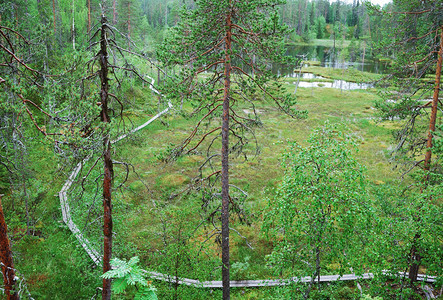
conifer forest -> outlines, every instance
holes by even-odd
[[[443,55],[443,0],[0,0],[0,262],[1,268],[0,299],[150,299],[384,299],[443,299],[443,96],[440,92]]]

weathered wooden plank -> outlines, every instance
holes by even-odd
[[[70,209],[67,196],[67,192],[70,188],[81,170],[83,165],[89,160],[91,156],[88,156],[76,166],[70,175],[61,189],[58,194],[60,201],[62,215],[64,223],[65,223],[94,262],[97,266],[101,263],[102,259],[98,252],[94,248],[91,244],[89,240],[83,235],[71,218]],[[172,104],[168,101],[168,108],[159,113],[155,116],[145,123],[132,130],[128,133],[123,135],[116,139],[113,143],[117,142],[123,139],[129,135],[145,127],[161,116],[167,112],[172,108]],[[156,94],[160,94],[160,92],[154,88],[154,80],[152,77],[146,76],[151,79],[150,89]]]
[[[172,105],[169,101],[168,103],[169,107],[159,113],[150,119],[150,120],[143,124],[137,127],[125,134],[119,137],[115,140],[111,142],[112,144],[116,143],[125,138],[129,135],[134,133],[147,126],[161,116],[166,113],[172,108]]]
[[[293,282],[306,283],[310,282],[312,277],[307,276],[305,277],[295,277],[288,279],[275,279],[253,280],[248,280],[230,281],[230,287],[262,287],[283,286],[288,285]],[[178,278],[157,272],[151,272],[145,271],[145,274],[154,279],[169,282],[204,288],[222,288],[222,281],[203,281],[203,282],[186,278]],[[320,276],[320,282],[348,281],[353,280],[364,280],[371,279],[375,276],[371,273],[365,273],[361,275],[350,274],[338,275],[326,275]],[[417,277],[419,281],[431,282],[435,282],[436,278],[432,276],[428,276],[421,274]],[[407,276],[407,273],[401,273],[397,276]]]

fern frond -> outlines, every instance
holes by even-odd
[[[112,291],[117,294],[123,293],[127,287],[128,285],[125,279],[123,278],[119,278],[115,280],[114,280],[112,284]]]
[[[154,287],[150,286],[146,286],[139,289],[138,293],[135,295],[134,300],[158,300],[158,299],[155,292],[156,289]]]

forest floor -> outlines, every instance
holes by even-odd
[[[243,238],[233,232],[231,239],[233,246],[231,252],[232,262],[239,268],[231,274],[233,280],[273,278],[272,270],[266,267],[265,256],[271,252],[271,245],[261,233],[262,217],[270,197],[274,197],[274,191],[278,186],[283,176],[282,155],[288,148],[288,143],[294,141],[303,145],[313,128],[320,126],[327,121],[333,123],[340,122],[346,124],[359,145],[358,159],[367,169],[366,175],[371,185],[379,185],[396,181],[398,175],[389,161],[389,151],[393,149],[392,129],[399,126],[398,122],[378,122],[373,103],[380,99],[373,90],[342,91],[337,89],[319,88],[299,88],[297,92],[298,108],[308,111],[308,118],[303,120],[293,119],[283,114],[276,108],[267,104],[260,104],[256,107],[264,126],[255,129],[255,137],[258,143],[258,149],[251,145],[245,149],[249,154],[247,161],[241,156],[231,162],[231,182],[248,193],[248,198],[244,204],[251,226],[233,219],[234,226],[254,249],[249,248]],[[158,206],[179,208],[190,203],[170,196],[186,189],[199,173],[198,168],[205,158],[204,151],[200,150],[171,162],[166,160],[173,148],[182,142],[196,123],[196,119],[189,119],[174,115],[163,117],[163,124],[159,123],[137,134],[132,140],[125,143],[121,149],[120,156],[134,165],[146,185],[140,183],[137,176],[132,176],[127,183],[126,205],[120,213],[125,215],[125,228],[130,228],[130,233],[120,237],[146,255],[140,255],[146,263],[153,266],[158,263],[158,259],[152,259],[151,253],[161,247],[162,221],[154,204]],[[218,246],[213,239],[206,243],[214,255],[219,255]],[[337,272],[332,265],[323,272],[330,274]],[[167,268],[160,271],[166,272]]]
[[[349,91],[325,88],[297,88],[298,109],[308,111],[308,118],[299,120],[291,118],[267,103],[258,103],[256,108],[263,125],[253,130],[258,145],[251,144],[245,147],[247,158],[240,156],[231,161],[231,183],[248,193],[243,212],[246,222],[233,217],[232,226],[240,233],[231,235],[232,280],[273,278],[274,274],[266,264],[265,257],[270,253],[272,244],[261,232],[263,214],[270,198],[275,196],[275,190],[283,178],[282,155],[288,148],[288,143],[295,141],[303,146],[312,130],[328,121],[332,123],[344,123],[360,145],[357,158],[366,168],[366,175],[370,185],[396,184],[399,174],[389,160],[389,153],[394,147],[392,130],[402,125],[397,121],[378,121],[374,102],[381,99],[375,89]],[[173,160],[167,160],[170,154],[189,134],[198,118],[187,118],[177,113],[168,115],[115,146],[115,160],[131,163],[137,173],[131,172],[127,182],[115,194],[114,200],[115,228],[115,240],[114,255],[121,258],[128,258],[137,254],[147,269],[173,274],[172,261],[167,261],[177,256],[167,256],[165,250],[180,253],[173,244],[196,229],[192,227],[199,224],[190,219],[199,216],[198,210],[203,206],[198,195],[190,199],[183,193],[199,174],[198,168],[205,159],[204,148]],[[48,219],[39,220],[43,233],[23,240],[18,244],[17,266],[25,275],[33,295],[58,294],[54,282],[71,280],[70,285],[83,286],[90,290],[92,286],[99,286],[99,270],[92,268],[87,255],[78,247],[66,228],[60,224],[61,217],[58,206],[58,200],[49,197],[45,200]],[[133,86],[130,96],[135,99],[136,108],[129,110],[126,115],[137,125],[144,123],[156,110],[157,100],[141,87]],[[204,251],[208,259],[220,255],[217,241],[212,238],[207,241],[203,250],[199,246],[205,238],[201,226],[193,238],[194,246],[187,245],[185,250]],[[201,268],[196,265],[192,270],[185,266],[180,270],[187,278],[212,280],[217,279],[218,270],[211,270],[204,261]],[[256,290],[238,290],[234,294],[234,299],[261,299],[268,289]],[[333,264],[323,270],[324,274],[334,274],[337,270]],[[318,68],[315,72],[324,77],[330,74],[330,70]],[[88,298],[79,290],[74,299]],[[219,291],[212,291],[211,297],[217,298]],[[353,77],[341,72],[342,79]],[[64,299],[61,294],[52,299]],[[160,287],[168,284],[155,282]],[[345,289],[350,287],[340,283]],[[244,112],[251,108],[243,107]],[[249,136],[252,143],[255,137]],[[341,76],[332,72],[332,76]]]

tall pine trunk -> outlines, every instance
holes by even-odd
[[[16,278],[15,273],[12,256],[12,252],[10,246],[10,242],[7,233],[7,226],[4,217],[3,210],[1,202],[2,195],[0,195],[0,259],[2,264],[1,268],[2,270],[4,282],[4,291],[6,295],[6,300],[18,300],[19,298],[16,285]]]
[[[230,78],[231,74],[231,44],[232,38],[231,25],[232,27],[231,18],[231,12],[229,11],[227,16],[226,23],[227,32],[226,33],[225,59],[224,82],[223,112],[222,127],[222,176],[221,174],[222,182],[222,209],[221,213],[222,229],[222,272],[223,294],[223,300],[230,299],[230,274],[229,251],[229,171],[228,167],[229,161],[229,120],[230,98],[230,88],[231,82]]]
[[[110,262],[112,250],[112,218],[111,195],[113,168],[111,156],[111,142],[109,134],[109,130],[105,128],[103,138],[104,177],[103,184],[103,189],[104,227],[103,226],[104,239],[103,274],[112,269],[111,268]],[[100,115],[102,123],[109,123],[110,121],[108,111],[108,93],[109,89],[108,68],[108,61],[106,29],[106,18],[103,14],[101,21],[100,51],[99,58],[101,68],[99,72],[100,76],[101,86],[100,96],[101,100],[101,111]],[[111,279],[103,279],[102,300],[111,300]]]
[[[438,57],[436,70],[434,91],[430,118],[428,135],[427,142],[427,150],[425,156],[424,165],[425,175],[424,182],[426,186],[429,180],[429,175],[432,153],[432,149],[433,133],[436,128],[436,123],[438,106],[440,85],[441,79],[442,64],[443,58],[443,26],[441,27],[440,42],[440,48],[438,53]],[[417,244],[421,236],[417,233],[414,237],[413,243],[411,248],[410,257],[409,278],[412,283],[418,280],[417,278],[420,265],[421,257]]]
[[[427,142],[427,151],[425,157],[424,167],[425,171],[429,171],[430,169],[431,158],[432,150],[433,131],[435,131],[436,125],[436,119],[438,106],[440,85],[441,74],[442,68],[443,46],[443,26],[441,27],[440,44],[440,48],[438,53],[438,57],[436,70],[435,83],[433,98],[431,112]]]

